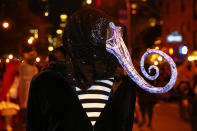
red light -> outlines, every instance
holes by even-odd
[[[136,14],[136,10],[132,10],[132,14]]]
[[[97,0],[97,6],[100,7],[101,5],[101,0]]]

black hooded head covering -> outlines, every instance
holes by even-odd
[[[64,46],[68,52],[73,64],[74,68],[75,75],[79,84],[78,86],[83,89],[89,88],[89,87],[95,80],[108,78],[112,77],[118,63],[116,59],[113,55],[106,51],[106,45],[107,29],[109,25],[109,22],[116,22],[113,20],[103,12],[96,9],[88,8],[83,8],[72,15],[65,29],[63,37],[63,42]]]

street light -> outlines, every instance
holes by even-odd
[[[157,46],[156,45],[155,49],[159,50],[159,47]]]
[[[28,39],[28,44],[30,44],[30,46],[33,42],[33,40],[32,39]]]
[[[53,46],[49,46],[48,49],[49,51],[53,51],[54,50]]]
[[[32,45],[31,44],[33,43],[34,39],[34,38],[32,35],[28,40],[28,42],[27,40],[28,44]]]
[[[8,58],[11,59],[13,59],[13,55],[11,54],[9,54]]]
[[[174,52],[173,48],[169,48],[169,53],[171,56]]]
[[[194,57],[193,56],[189,56],[188,59],[189,61],[193,61],[194,59]]]
[[[36,62],[40,62],[40,57],[37,57],[36,60]]]
[[[138,5],[136,3],[132,3],[131,6],[132,9],[136,9]]]
[[[68,17],[66,14],[61,14],[60,17],[61,21],[64,22],[65,22]]]
[[[160,56],[158,58],[159,61],[162,61],[163,58]]]
[[[154,65],[158,65],[158,61],[156,61],[155,60]]]
[[[7,22],[3,22],[2,27],[3,25],[3,28],[7,29],[9,27],[9,23]]]
[[[11,60],[7,58],[6,61],[6,63],[9,63],[10,61]]]
[[[150,26],[153,27],[156,25],[157,20],[155,18],[151,17],[149,20]]]
[[[63,32],[63,30],[59,29],[55,31],[57,32],[56,33],[59,35],[61,35]]]
[[[38,39],[38,33],[35,33],[34,36],[35,39]]]
[[[92,4],[92,0],[86,0],[87,5],[88,4]]]
[[[43,14],[46,16],[50,15],[49,14],[47,11]]]

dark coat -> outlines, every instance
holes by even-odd
[[[32,80],[30,89],[28,105],[28,112],[27,131],[131,131],[133,126],[133,122],[134,116],[136,92],[135,89],[136,84],[130,80],[127,76],[123,81],[124,81],[110,97],[108,102],[103,110],[94,127],[92,126],[90,121],[87,116],[80,102],[76,93],[75,88],[68,84],[67,79],[60,73],[54,71],[50,69],[43,72],[37,76]]]

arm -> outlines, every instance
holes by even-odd
[[[29,96],[27,108],[27,131],[42,131],[46,130],[44,128],[44,123],[45,121],[43,115],[41,106],[44,101],[43,96],[41,83],[37,80],[33,79],[31,83],[29,94]]]
[[[136,101],[136,88],[140,88],[128,77],[130,76],[126,76],[123,78],[123,82],[122,86],[124,86],[121,88],[127,88],[127,90],[129,93],[130,94],[129,107],[128,118],[127,116],[126,121],[125,125],[126,131],[132,131],[134,118],[135,107]]]

